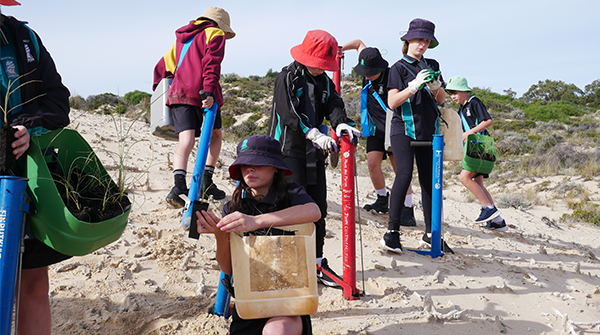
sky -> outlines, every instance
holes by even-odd
[[[269,70],[278,71],[292,61],[289,49],[300,44],[309,30],[322,29],[332,34],[340,45],[359,38],[368,46],[379,48],[391,65],[402,57],[400,37],[408,30],[409,22],[416,17],[434,21],[439,46],[426,52],[424,57],[437,59],[445,79],[458,75],[466,77],[471,87],[487,88],[502,95],[507,88],[515,91],[519,97],[533,85],[547,79],[574,84],[583,90],[585,86],[600,78],[600,0],[565,0],[443,1],[365,1],[343,0],[265,1],[221,0],[212,2],[179,0],[164,1],[146,0],[109,0],[99,1],[79,0],[21,0],[22,6],[2,7],[2,13],[29,22],[29,26],[37,32],[53,57],[64,83],[73,95],[87,96],[104,93],[124,94],[136,90],[151,92],[153,68],[175,41],[175,30],[200,16],[208,6],[217,6],[226,9],[231,17],[231,26],[238,36],[227,41],[225,58],[222,64],[222,73],[233,73],[243,76],[255,75],[264,76]],[[357,62],[357,51],[345,51],[342,71],[349,74]]]

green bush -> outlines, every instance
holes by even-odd
[[[115,109],[115,113],[122,115],[126,113],[127,111],[127,107],[124,105],[118,105]]]
[[[127,102],[132,106],[136,106],[137,105],[144,100],[149,99],[150,99],[151,95],[151,94],[137,90],[131,92],[129,92],[124,95],[123,100]]]
[[[530,104],[522,110],[529,119],[539,121],[549,121],[554,120],[567,124],[571,122],[570,116],[580,116],[585,114],[585,111],[579,106],[573,103],[562,101],[557,102],[552,102],[544,105]]]

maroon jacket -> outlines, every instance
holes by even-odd
[[[163,78],[174,77],[168,94],[167,105],[182,104],[202,107],[202,99],[198,91],[203,90],[207,93],[211,94],[221,107],[223,103],[222,91],[219,82],[222,61],[224,57],[226,34],[210,21],[198,20],[176,30],[176,41],[169,51],[162,58],[155,67],[154,72],[153,91]],[[184,43],[195,36],[178,69],[177,66]]]

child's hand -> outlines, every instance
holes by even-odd
[[[260,227],[256,221],[256,217],[240,213],[236,211],[224,217],[217,225],[220,230],[229,233],[239,231],[254,231]]]
[[[217,235],[223,233],[217,226],[220,220],[213,213],[202,210],[203,211],[197,211],[196,214],[198,218],[197,223],[197,230],[199,234],[205,234],[209,233]]]
[[[14,147],[13,153],[18,160],[26,151],[29,147],[30,136],[28,130],[23,125],[18,125],[13,127],[17,129],[15,136],[16,140],[13,141],[11,145],[13,149]]]

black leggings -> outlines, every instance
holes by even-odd
[[[327,194],[325,162],[324,160],[317,160],[316,165],[317,182],[316,185],[307,185],[306,170],[306,160],[289,157],[283,157],[285,162],[294,174],[286,178],[290,182],[295,182],[303,186],[318,206],[321,212],[321,218],[315,223],[316,229],[315,235],[316,237],[316,257],[319,258],[323,256],[323,249],[326,232],[325,223],[325,218],[327,214]]]
[[[432,187],[433,154],[431,146],[419,147],[410,147],[411,138],[403,134],[391,135],[391,142],[393,154],[396,165],[396,174],[391,193],[390,202],[388,230],[399,230],[402,210],[405,197],[412,179],[414,159],[416,160],[419,182],[421,188],[422,198],[422,202],[427,233],[431,232]]]

